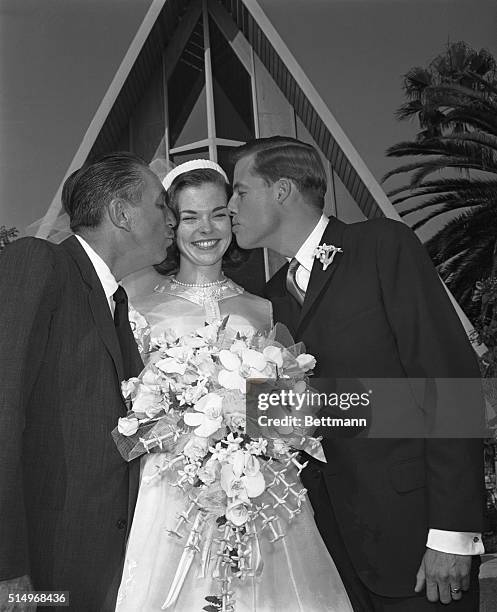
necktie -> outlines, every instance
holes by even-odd
[[[296,281],[296,272],[300,264],[297,259],[293,258],[290,262],[287,272],[286,281],[286,287],[289,293],[296,299],[301,307],[303,303],[305,298],[305,293],[298,285]]]
[[[126,292],[123,287],[119,285],[113,296],[115,302],[114,321],[115,328],[121,351],[125,379],[135,376],[140,371],[139,367],[137,373],[137,360],[138,350],[132,332],[128,317],[128,300]]]

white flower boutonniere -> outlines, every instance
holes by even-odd
[[[343,252],[342,248],[332,245],[328,245],[324,243],[316,248],[314,252],[314,257],[319,260],[322,264],[323,271],[325,271],[333,261],[336,254]]]

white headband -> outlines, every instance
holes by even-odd
[[[164,188],[168,190],[175,178],[184,173],[198,169],[211,169],[216,171],[221,174],[227,184],[229,182],[226,174],[222,168],[216,163],[210,160],[204,159],[195,159],[183,163],[173,169],[166,175],[162,181]]]

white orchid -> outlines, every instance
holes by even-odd
[[[180,337],[180,336],[175,329],[171,328],[167,328],[161,335],[159,338],[162,342],[172,344],[178,341]]]
[[[183,418],[185,423],[189,426],[196,427],[195,434],[200,437],[207,438],[217,431],[221,427],[223,420],[222,405],[223,397],[216,393],[208,393],[201,398],[194,406],[196,412],[186,412]]]
[[[206,339],[200,336],[190,335],[182,338],[182,342],[184,346],[190,349],[197,349],[205,347],[207,343]]]
[[[254,349],[246,347],[242,348],[238,345],[235,351],[223,349],[219,354],[219,360],[223,368],[218,375],[218,381],[220,385],[229,390],[238,390],[245,395],[246,392],[246,378],[270,378],[275,374],[274,367],[264,354]]]
[[[195,333],[199,335],[204,341],[211,343],[215,342],[218,338],[220,328],[222,324],[221,320],[215,322],[197,329]]]
[[[247,498],[252,498],[261,495],[265,489],[265,480],[260,468],[259,460],[249,452],[241,450],[237,450],[233,455],[231,462],[223,465],[221,469],[221,485],[228,497]]]
[[[178,361],[183,363],[187,362],[190,358],[193,352],[190,347],[182,346],[184,345],[178,345],[180,346],[175,346],[168,348],[164,351],[165,356],[170,357]]]
[[[165,374],[176,374],[184,375],[188,367],[188,363],[181,362],[174,358],[170,357],[167,357],[156,362],[155,365],[159,370]]]
[[[213,361],[212,357],[208,351],[201,349],[191,358],[190,362],[193,367],[195,367],[198,372],[202,377],[209,378],[213,376],[215,372],[215,365]]]

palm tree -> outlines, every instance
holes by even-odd
[[[450,45],[445,53],[436,57],[427,68],[414,68],[405,75],[404,88],[408,101],[401,106],[397,114],[399,119],[417,118],[420,128],[414,141],[402,142],[389,148],[386,154],[391,157],[416,157],[416,160],[393,169],[384,176],[384,181],[395,175],[410,173],[409,183],[389,192],[395,206],[415,199],[411,206],[399,213],[404,216],[417,211],[427,211],[422,219],[412,225],[413,229],[421,227],[430,220],[450,211],[462,211],[427,242],[426,246],[441,275],[461,305],[472,318],[478,316],[479,308],[472,298],[476,281],[497,275],[497,67],[494,57],[484,50],[476,52],[463,42]],[[441,178],[432,178],[433,173],[441,173]]]
[[[16,228],[7,228],[4,226],[0,226],[0,253],[4,249],[6,245],[12,242],[17,237],[19,233]]]

